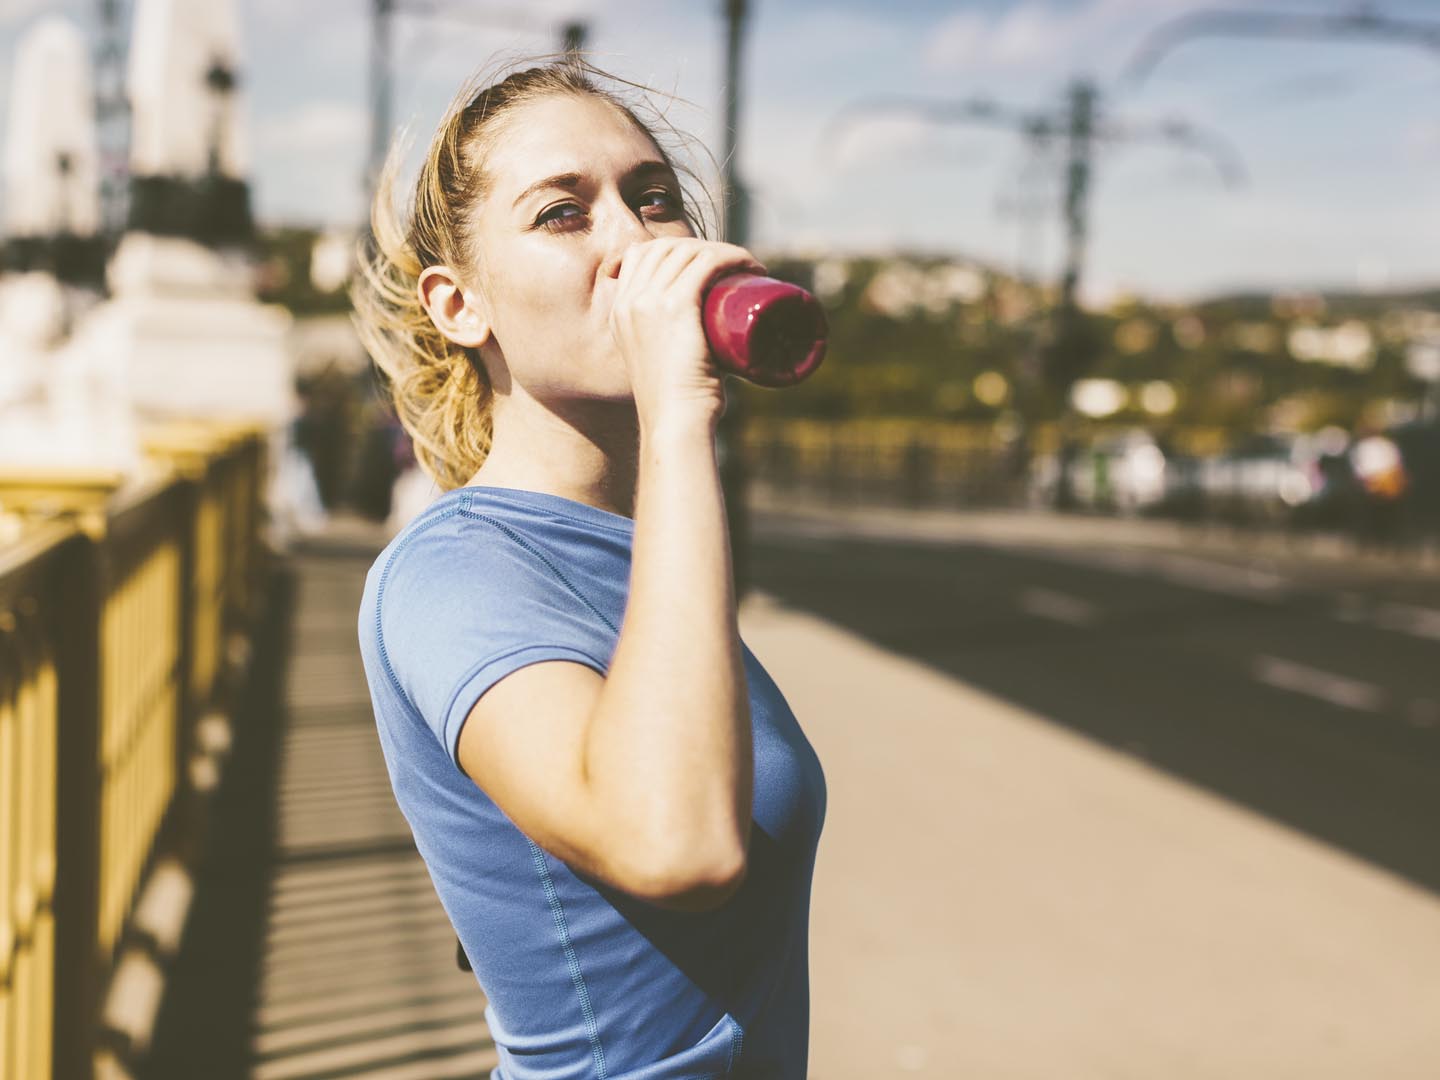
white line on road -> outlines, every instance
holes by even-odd
[[[1071,595],[1046,589],[1033,587],[1024,589],[1019,596],[1017,603],[1020,610],[1028,614],[1075,626],[1089,626],[1099,618],[1099,610],[1090,602]]]
[[[1077,549],[1049,548],[1036,545],[1025,549],[1029,554],[1074,565],[1095,566],[1114,572],[1140,577],[1154,577],[1182,587],[1262,601],[1277,602],[1283,599],[1293,583],[1283,575],[1255,566],[1238,566],[1182,553],[1136,549]]]
[[[1375,612],[1375,622],[1380,627],[1434,640],[1440,641],[1440,611],[1408,604],[1390,603],[1382,606]]]
[[[1165,552],[1159,554],[1154,562],[1164,577],[1171,582],[1204,590],[1242,596],[1271,595],[1281,592],[1291,583],[1281,575],[1255,566],[1238,566],[1182,554]]]
[[[1255,660],[1254,676],[1258,681],[1273,687],[1317,698],[1337,706],[1359,711],[1378,712],[1384,705],[1386,693],[1375,685],[1272,656],[1260,655]]]

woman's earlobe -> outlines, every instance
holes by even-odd
[[[456,330],[463,331],[465,336],[463,340],[457,339],[460,344],[475,348],[481,348],[490,338],[491,334],[488,322],[478,313],[467,307],[457,321]]]

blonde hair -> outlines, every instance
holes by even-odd
[[[681,185],[682,213],[697,236],[708,237],[719,225],[715,202],[703,180],[660,143],[653,127],[640,120],[636,110],[653,112],[659,125],[686,144],[692,142],[646,103],[633,103],[601,85],[599,79],[649,92],[651,88],[604,72],[575,52],[524,58],[516,63],[539,63],[476,90],[487,81],[483,70],[470,77],[455,96],[435,133],[415,183],[413,202],[401,212],[394,205],[395,180],[404,156],[404,139],[394,139],[378,176],[371,208],[371,230],[357,249],[357,274],[350,289],[355,329],[374,363],[397,417],[411,438],[417,463],[444,491],[464,485],[485,460],[491,444],[493,392],[478,349],[455,344],[438,331],[419,298],[416,284],[423,268],[443,263],[485,282],[504,272],[504,267],[489,268],[480,260],[473,225],[476,208],[494,187],[485,165],[505,130],[504,118],[520,105],[557,95],[589,96],[613,105],[653,141],[659,154],[677,173],[696,181],[709,204],[712,224],[695,216],[690,195]]]

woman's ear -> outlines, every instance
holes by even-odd
[[[483,346],[492,337],[489,322],[481,308],[479,295],[465,288],[450,268],[445,266],[430,266],[422,271],[417,282],[417,293],[420,301],[438,330],[449,340],[459,345],[476,348]]]

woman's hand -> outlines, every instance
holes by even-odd
[[[706,422],[712,432],[725,406],[723,374],[713,363],[701,320],[701,298],[709,285],[724,274],[738,270],[765,273],[765,268],[748,250],[736,245],[692,237],[661,237],[631,245],[624,253],[609,321],[611,334],[628,367],[642,431],[674,422],[684,425]]]

